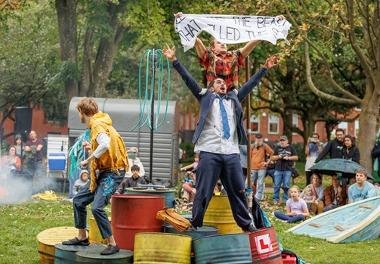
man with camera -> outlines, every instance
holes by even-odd
[[[271,159],[277,161],[275,166],[274,179],[274,189],[273,204],[279,204],[279,199],[281,185],[283,190],[283,201],[286,202],[288,198],[288,191],[290,187],[291,182],[292,168],[294,161],[298,160],[298,156],[294,147],[289,144],[287,136],[283,135],[280,139],[279,145],[275,148],[274,153]]]
[[[310,169],[315,163],[316,160],[319,154],[322,150],[322,146],[319,140],[319,134],[317,133],[313,133],[312,137],[309,137],[307,144],[305,148],[306,159],[305,168],[306,181],[306,185],[308,185],[311,183],[311,179],[312,173]]]

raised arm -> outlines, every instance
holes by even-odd
[[[194,45],[197,55],[199,59],[202,59],[207,51],[207,49],[201,39],[197,38],[196,37],[195,45]]]
[[[167,47],[163,49],[163,54],[172,62],[175,69],[181,76],[187,86],[191,91],[198,101],[201,99],[201,94],[199,93],[203,90],[202,89],[198,84],[196,81],[186,69],[177,59],[175,53],[175,48],[174,47]]]
[[[243,85],[239,91],[237,96],[238,96],[239,101],[242,101],[252,90],[260,81],[262,77],[266,74],[269,69],[277,65],[278,63],[278,58],[275,54],[267,59],[263,67],[253,76]]]
[[[248,42],[244,47],[239,49],[240,52],[245,59],[253,50],[261,41],[259,40],[252,40]]]

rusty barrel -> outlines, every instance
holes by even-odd
[[[213,196],[209,203],[209,204],[204,217],[204,224],[206,225],[213,226],[217,227],[220,234],[231,234],[242,233],[242,229],[237,225],[233,217],[233,216],[229,201],[227,196]]]
[[[38,249],[41,264],[54,264],[55,252],[55,245],[60,243],[66,240],[71,239],[78,235],[77,229],[73,227],[56,227],[54,228],[47,229],[41,232],[37,235]]]
[[[162,228],[162,222],[156,219],[156,213],[164,208],[164,197],[160,196],[143,195],[121,194],[121,195],[112,195],[111,213],[112,217],[112,228],[115,239],[119,247],[124,249],[133,250],[134,244],[135,234],[141,232],[160,232]]]
[[[250,245],[249,238],[247,233],[242,233],[240,234],[216,235],[203,237],[195,240],[193,242],[195,254],[195,263],[204,264],[225,264],[256,263],[252,262],[252,258],[250,250]]]
[[[257,231],[249,233],[250,244],[252,257],[254,263],[267,264],[281,264],[283,263],[278,241],[277,240],[277,236],[274,227],[260,229]]]
[[[163,233],[153,233],[149,232],[147,233],[140,233],[136,234],[135,240],[134,253],[134,264],[158,263],[173,264],[190,264],[191,250],[191,244],[192,238],[188,236],[184,235]]]

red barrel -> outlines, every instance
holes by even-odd
[[[250,244],[253,263],[272,264],[283,264],[282,258],[277,239],[276,233],[274,227],[264,228],[257,231],[249,233]]]
[[[141,232],[160,232],[162,227],[163,222],[156,219],[156,213],[164,208],[165,200],[163,196],[127,195],[113,195],[111,204],[112,226],[113,234],[119,247],[123,249],[134,250],[134,244],[135,234]]]

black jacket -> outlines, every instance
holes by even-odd
[[[359,149],[355,146],[354,146],[347,150],[347,149],[345,146],[342,151],[343,151],[343,158],[349,160],[351,160],[355,162],[360,163],[360,154]]]
[[[339,141],[335,139],[336,140],[329,141],[318,156],[315,162],[317,163],[318,162],[324,158],[327,154],[329,154],[331,159],[338,158],[343,158],[343,151],[342,153],[343,146],[343,142],[339,142]]]
[[[376,142],[374,148],[373,148],[371,153],[373,161],[374,160],[377,158],[380,165],[380,142]]]

